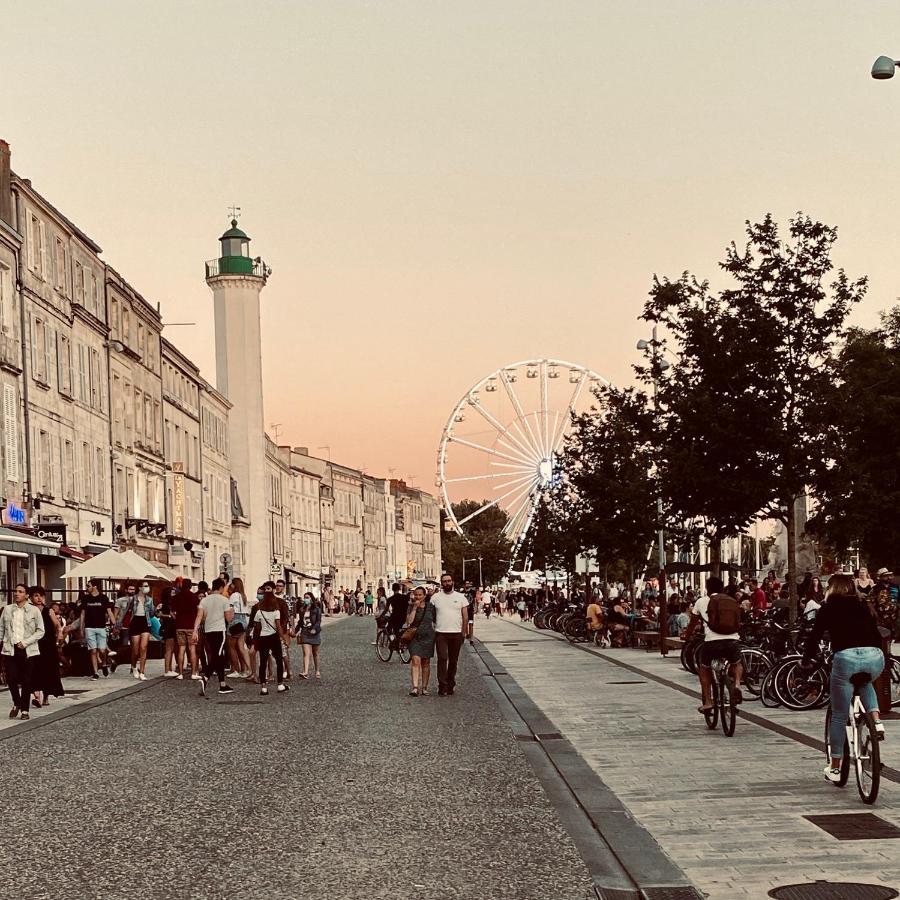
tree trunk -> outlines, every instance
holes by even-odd
[[[710,575],[717,577],[721,577],[721,555],[722,541],[718,536],[710,540]]]
[[[789,591],[789,620],[792,625],[797,620],[799,603],[796,573],[796,526],[795,497],[790,497],[787,508],[787,576]]]

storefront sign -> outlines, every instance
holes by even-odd
[[[2,520],[3,524],[20,526],[28,524],[28,514],[26,509],[13,502],[9,502],[2,512]]]
[[[42,522],[33,526],[33,534],[37,537],[46,540],[52,541],[61,545],[66,544],[67,532],[67,526],[63,523],[46,523]]]
[[[183,535],[185,532],[185,476],[179,473],[173,475],[173,530],[176,535]]]

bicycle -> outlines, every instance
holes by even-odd
[[[383,628],[378,633],[376,640],[376,653],[379,659],[384,662],[389,662],[394,652],[398,653],[401,663],[408,664],[410,660],[410,655],[408,645],[404,643],[396,633],[389,628]]]
[[[736,721],[736,709],[733,702],[734,682],[731,676],[731,664],[727,659],[720,657],[712,660],[711,669],[713,677],[711,687],[713,706],[709,709],[704,709],[703,713],[709,730],[714,730],[720,721],[722,730],[727,737],[734,736]]]
[[[874,804],[879,791],[881,770],[880,751],[880,737],[876,731],[872,714],[865,711],[859,693],[860,688],[871,681],[871,676],[864,671],[851,675],[849,680],[853,686],[853,698],[845,728],[846,736],[844,752],[841,759],[840,780],[834,784],[842,788],[848,780],[851,758],[854,763],[858,791],[863,802],[868,805]],[[825,725],[825,739],[827,763],[830,767],[833,756],[830,740],[830,727],[832,719],[832,708],[828,708]]]

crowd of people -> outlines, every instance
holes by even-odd
[[[104,593],[102,580],[93,578],[74,603],[47,602],[44,587],[16,584],[14,600],[0,612],[0,655],[12,702],[9,718],[29,719],[31,707],[48,706],[51,698],[65,695],[61,677],[85,671],[93,681],[108,677],[128,661],[132,678],[144,682],[151,638],[161,644],[165,678],[198,681],[203,696],[215,677],[220,695],[234,692],[227,678],[259,684],[261,695],[267,695],[270,682],[280,694],[288,690],[293,677],[289,648],[293,642],[302,647],[302,668],[297,677],[321,681],[322,609],[311,591],[298,598],[288,595],[284,580],[267,581],[257,589],[255,601],[248,598],[241,578],[229,579],[223,575],[210,584],[180,578],[154,595],[149,582],[124,582],[118,586],[114,600]]]

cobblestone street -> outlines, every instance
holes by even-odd
[[[697,699],[650,679],[652,675],[696,688],[696,680],[681,669],[676,653],[668,659],[638,651],[583,652],[550,634],[514,620],[477,619],[476,635],[496,659],[697,886],[715,900],[739,897],[763,898],[776,886],[820,879],[900,886],[900,854],[896,840],[839,841],[803,817],[808,815],[871,812],[900,826],[900,789],[895,781],[883,779],[877,805],[867,808],[860,803],[852,777],[845,790],[837,790],[822,778],[823,754],[793,739],[739,717],[735,737],[727,740],[719,729],[710,733],[696,711]],[[806,713],[760,710],[758,703],[746,703],[743,709],[821,739],[825,710]],[[885,747],[885,764],[897,766],[898,735],[890,722]]]
[[[201,699],[197,683],[158,680],[117,700],[14,733],[0,743],[6,762],[0,771],[0,784],[8,799],[1,861],[4,897],[55,898],[195,897],[205,898],[469,898],[585,900],[593,895],[588,873],[476,669],[470,653],[462,654],[460,688],[453,698],[408,698],[408,669],[395,659],[386,665],[374,658],[372,619],[325,620],[322,684],[295,681],[289,694],[260,697],[255,685],[239,684],[233,696]],[[127,669],[113,676],[127,686]]]

